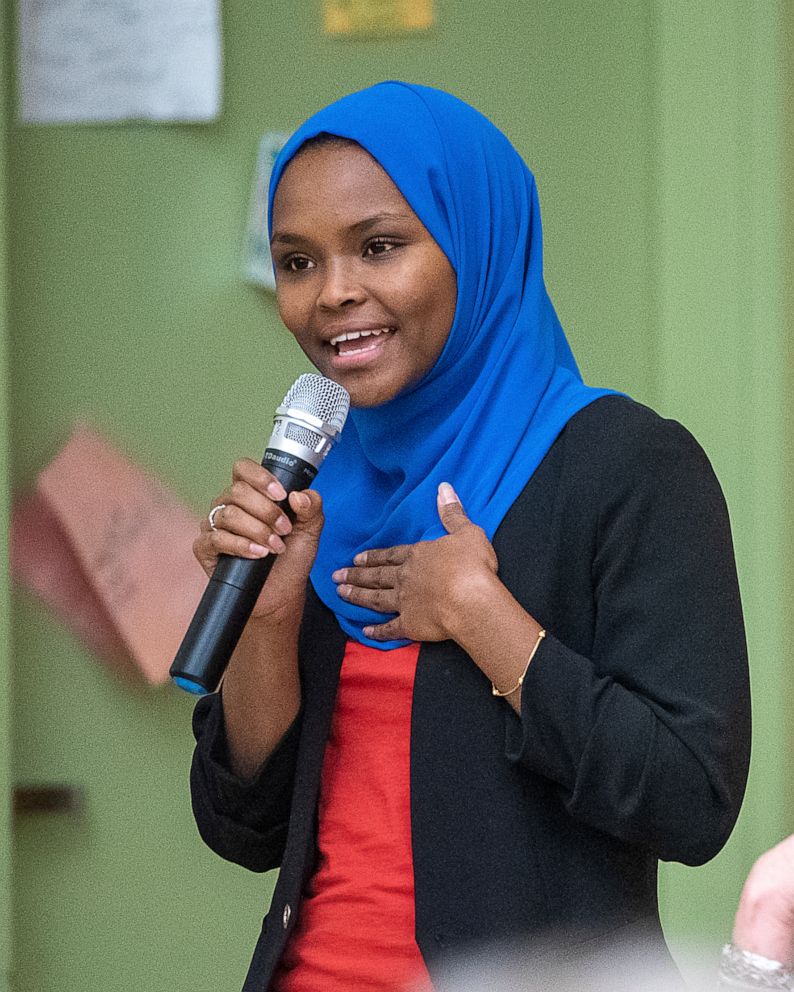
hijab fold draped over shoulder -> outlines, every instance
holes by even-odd
[[[325,463],[315,483],[324,500],[326,521],[311,579],[319,596],[336,615],[343,629],[354,639],[386,650],[404,642],[373,642],[362,634],[363,626],[385,622],[385,616],[342,601],[330,573],[349,564],[359,551],[433,539],[445,533],[436,509],[437,484],[445,480],[455,488],[470,519],[484,528],[489,540],[566,423],[576,412],[609,391],[585,386],[543,282],[541,217],[534,177],[506,137],[480,113],[447,92],[400,82],[384,82],[343,98],[314,115],[294,133],[275,162],[270,185],[270,216],[275,189],[289,161],[307,140],[324,133],[356,141],[382,166],[449,260],[457,276],[457,305],[450,335],[436,363],[421,381],[380,407],[352,409],[338,446]]]

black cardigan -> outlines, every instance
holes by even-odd
[[[494,538],[500,577],[519,602],[548,630],[524,681],[520,718],[504,700],[492,696],[487,679],[455,642],[424,643],[420,650],[414,689],[411,731],[411,815],[415,880],[416,940],[431,974],[436,976],[448,955],[474,941],[550,932],[569,940],[637,927],[661,940],[656,895],[657,859],[700,865],[718,852],[732,829],[741,804],[749,759],[750,719],[746,648],[728,516],[720,487],[703,452],[684,428],[623,397],[608,396],[583,409],[568,423],[501,524]],[[219,696],[202,697],[193,716],[197,742],[191,777],[194,810],[201,836],[217,853],[256,872],[282,867],[243,992],[263,992],[300,912],[301,892],[315,865],[317,795],[345,640],[332,614],[310,589],[299,641],[303,704],[298,718],[256,776],[243,782],[229,771]]]

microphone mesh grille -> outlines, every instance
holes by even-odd
[[[340,385],[321,375],[307,373],[298,377],[289,390],[283,402],[283,407],[299,409],[316,417],[340,431],[343,427],[348,413],[350,400],[347,391]]]
[[[323,435],[310,430],[304,427],[287,420],[284,435],[286,438],[304,446],[314,450],[323,439]]]

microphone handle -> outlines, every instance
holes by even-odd
[[[170,669],[170,675],[180,687],[194,694],[204,694],[216,690],[277,556],[272,553],[261,559],[250,559],[221,554]],[[267,448],[262,463],[283,485],[287,493],[309,487],[318,472],[314,466],[298,457],[273,448]],[[277,503],[293,523],[294,516],[287,499]]]

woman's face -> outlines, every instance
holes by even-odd
[[[433,366],[447,339],[456,310],[456,277],[448,260],[381,166],[360,146],[350,143],[327,143],[308,147],[291,161],[281,179],[273,202],[272,251],[276,271],[277,293],[280,316],[318,372],[346,387],[353,406],[370,407],[386,402],[420,379]]]

